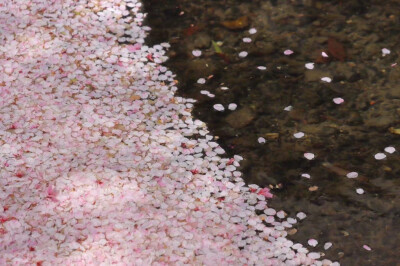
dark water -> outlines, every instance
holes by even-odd
[[[247,182],[272,187],[276,197],[268,202],[271,207],[284,210],[293,217],[300,210],[309,216],[297,226],[298,232],[291,231],[290,239],[307,245],[307,239],[314,238],[319,241],[318,247],[309,250],[323,251],[328,259],[339,261],[343,265],[400,265],[400,158],[397,150],[392,154],[386,153],[386,160],[375,160],[374,155],[390,145],[400,150],[400,1],[365,0],[329,1],[296,0],[275,1],[203,0],[195,1],[147,0],[144,9],[149,13],[147,23],[153,29],[148,39],[151,43],[169,42],[172,46],[168,54],[170,58],[166,65],[177,74],[180,95],[198,100],[194,110],[195,116],[205,122],[229,155],[239,154],[246,158],[241,167]],[[237,103],[237,111],[218,112],[212,109],[215,103],[224,104]],[[310,161],[303,157],[304,152],[313,152],[317,157]],[[344,174],[358,171],[359,178],[349,179]],[[215,94],[215,99],[201,94],[202,89]],[[203,51],[201,57],[194,57],[191,52],[196,49]],[[338,105],[331,100],[338,97],[343,98],[345,103]],[[305,63],[316,62],[313,70],[305,69]],[[297,132],[305,132],[305,137],[298,139],[292,135]],[[324,252],[323,244],[329,241],[334,245]],[[324,83],[320,79],[325,76],[333,78],[331,83]],[[207,84],[197,84],[198,78],[207,78]],[[382,56],[383,47],[391,51],[390,55]],[[248,51],[248,56],[244,58],[237,56],[242,51]],[[283,54],[287,48],[295,52],[289,56]],[[251,37],[252,43],[242,42],[243,37]],[[257,28],[257,34],[249,34],[249,28]],[[259,136],[267,139],[265,144],[258,143]],[[311,174],[310,180],[301,176],[302,172]],[[220,51],[215,49],[215,42],[221,42]],[[366,192],[360,195],[355,192],[358,187]],[[283,110],[288,105],[293,106],[292,112]],[[363,250],[363,245],[371,246],[372,251]],[[328,59],[321,56],[322,50],[328,54]],[[256,66],[266,66],[267,70],[259,70]],[[220,86],[227,86],[230,90],[222,91]]]

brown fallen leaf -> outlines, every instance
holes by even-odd
[[[200,31],[205,27],[201,25],[191,25],[191,26],[183,30],[183,35],[187,37],[188,37]]]
[[[338,41],[332,37],[329,37],[328,42],[328,52],[330,56],[342,62],[345,60],[346,56],[346,52],[344,46]]]
[[[130,96],[130,100],[132,101],[141,99],[141,97],[137,95],[134,94]]]
[[[235,20],[229,21],[225,21],[221,22],[222,25],[227,28],[233,30],[237,30],[246,28],[249,24],[249,19],[247,16],[243,16]]]
[[[313,192],[314,191],[318,190],[318,186],[311,186],[313,187],[309,187],[309,191]]]

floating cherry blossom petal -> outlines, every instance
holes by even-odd
[[[313,160],[315,157],[316,156],[312,153],[304,153],[304,157],[309,160]]]
[[[343,103],[344,101],[344,99],[337,97],[339,98],[334,98],[333,101],[335,104],[339,104],[338,105]]]
[[[233,103],[231,103],[228,105],[228,109],[233,111],[237,109],[237,104]]]
[[[247,37],[245,37],[244,39],[243,37],[243,42],[248,43],[252,42],[252,39]]]
[[[357,188],[356,190],[357,194],[364,194],[364,190],[361,188]]]
[[[230,88],[226,87],[222,87],[219,89],[224,90],[228,90]]]
[[[261,137],[259,137],[258,140],[259,143],[262,144],[266,142],[265,138]]]
[[[193,56],[198,57],[200,57],[202,53],[201,50],[193,50],[192,52]]]
[[[318,241],[314,239],[309,239],[308,241],[308,245],[313,246],[311,247],[316,247],[318,245]]]
[[[254,28],[250,28],[252,29],[249,29],[249,32],[250,34],[254,34],[258,31]]]
[[[291,106],[287,106],[283,109],[286,111],[290,111],[294,108]]]
[[[349,172],[349,174],[348,172],[346,176],[349,178],[357,178],[358,177],[358,173],[356,172]]]
[[[385,56],[390,54],[391,52],[389,49],[385,48],[383,48],[382,51],[382,56]]]
[[[321,54],[322,56],[327,58],[328,57],[329,57],[327,53],[325,52],[321,52]]]
[[[216,110],[219,111],[224,111],[225,109],[223,105],[221,104],[216,104],[212,107]]]
[[[369,251],[373,250],[367,245],[363,245],[363,248],[368,251]]]
[[[305,219],[306,218],[306,214],[303,212],[299,212],[298,214],[297,212],[297,216],[296,214],[297,218],[299,218],[301,220]]]
[[[205,78],[199,78],[197,81],[198,84],[205,84],[206,82]]]
[[[329,83],[333,80],[332,79],[328,77],[324,77],[320,79],[323,81]]]
[[[293,135],[295,138],[301,138],[305,136],[306,135],[302,132],[298,132]]]
[[[305,66],[306,68],[311,70],[314,69],[314,63],[306,63]]]
[[[332,243],[330,242],[326,242],[324,245],[324,249],[327,250],[331,247],[332,247]]]
[[[243,51],[239,53],[239,57],[243,58],[247,56],[248,54],[248,52],[244,51]]]
[[[301,174],[302,177],[310,179],[311,177],[308,173],[305,173]]]
[[[268,68],[264,66],[258,66],[257,68],[260,70],[265,70]]]
[[[286,55],[290,55],[294,53],[292,50],[288,49],[284,51],[285,56]]]
[[[374,155],[375,159],[378,160],[382,160],[386,158],[386,155],[383,153],[378,153]]]
[[[396,150],[394,147],[390,146],[388,147],[387,147],[383,150],[386,152],[390,154],[394,153]]]

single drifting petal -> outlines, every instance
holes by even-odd
[[[254,34],[258,31],[254,28],[250,28],[252,29],[249,29],[249,32],[250,34]]]
[[[298,132],[293,135],[295,138],[301,138],[305,136],[306,135],[302,132]]]
[[[324,249],[327,250],[332,246],[332,243],[330,242],[326,242],[324,245]]]
[[[224,111],[225,109],[223,105],[221,104],[216,104],[212,107],[216,110],[219,111]]]
[[[389,49],[385,48],[383,48],[382,51],[382,56],[385,56],[390,54],[391,52]]]
[[[287,106],[283,109],[286,111],[290,111],[294,108],[291,106]]]
[[[203,78],[199,78],[197,81],[198,84],[205,84],[206,82],[207,81]]]
[[[234,103],[230,103],[228,106],[228,109],[233,111],[236,110],[237,106],[238,105]]]
[[[192,52],[193,56],[198,57],[200,57],[202,53],[200,50],[193,50]]]
[[[348,172],[346,176],[349,178],[357,178],[358,177],[358,173],[356,172],[349,172],[349,174]]]
[[[243,58],[247,56],[248,54],[248,52],[244,51],[243,51],[239,53],[239,57]]]
[[[265,138],[261,137],[260,138],[259,136],[258,141],[260,144],[266,143],[266,142]]]
[[[367,245],[363,245],[363,248],[368,251],[369,251],[373,250]]]
[[[303,212],[299,212],[298,214],[297,212],[297,216],[296,214],[297,218],[299,218],[301,220],[305,219],[306,218],[306,214]]]
[[[394,147],[390,146],[388,147],[387,147],[383,150],[386,152],[390,154],[394,153],[396,150]]]
[[[305,173],[301,174],[302,177],[310,179],[311,177],[308,173]]]
[[[318,245],[318,241],[314,239],[309,239],[308,242],[309,245],[313,247],[316,247]]]
[[[364,190],[361,188],[357,188],[356,190],[357,194],[361,194],[359,195],[364,194]]]
[[[333,80],[332,79],[328,77],[324,77],[320,79],[323,81],[329,83]]]
[[[314,69],[314,63],[306,63],[305,66],[306,68],[311,70]]]
[[[378,160],[382,160],[386,158],[386,155],[383,153],[378,153],[374,155],[375,159]]]
[[[339,97],[338,98],[334,98],[333,101],[335,104],[339,104],[338,105],[343,103],[344,101],[345,100]]]
[[[309,160],[313,160],[315,157],[316,156],[312,153],[304,153],[304,157]]]
[[[294,53],[292,50],[288,49],[284,51],[285,56],[286,55],[290,55]]]

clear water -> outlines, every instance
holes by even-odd
[[[245,158],[241,169],[247,182],[272,187],[275,198],[268,203],[272,208],[285,210],[290,216],[301,210],[309,216],[290,232],[290,238],[306,245],[308,239],[314,238],[319,241],[318,246],[309,250],[323,251],[329,259],[338,261],[343,265],[400,265],[400,167],[398,150],[383,160],[375,160],[374,155],[384,151],[385,147],[392,146],[400,150],[400,73],[399,59],[400,7],[398,1],[311,1],[242,1],[236,0],[214,1],[210,0],[182,1],[148,0],[144,2],[149,24],[153,29],[148,39],[152,43],[169,42],[172,46],[169,52],[170,60],[165,64],[176,73],[181,96],[197,99],[194,115],[207,123],[213,134],[219,136],[219,142],[230,155],[239,154]],[[212,109],[215,103],[223,104],[236,103],[239,108],[235,111],[218,112]],[[310,161],[303,157],[304,152],[313,152],[317,157]],[[353,171],[359,174],[358,178],[350,179],[344,175]],[[292,135],[297,132],[305,132],[305,137],[298,139]],[[192,53],[194,49],[202,50],[202,55],[196,58]],[[313,70],[306,69],[305,63],[316,62]],[[345,99],[341,105],[333,103],[334,97]],[[325,252],[322,247],[328,241],[334,244]],[[332,83],[321,82],[321,77],[332,77]],[[202,89],[214,94],[214,98],[201,94]],[[242,58],[237,55],[242,51],[247,51],[249,56]],[[260,137],[266,138],[266,144],[261,144],[256,140]],[[382,48],[390,49],[390,53],[383,57]],[[208,81],[203,85],[196,82],[200,77]],[[283,54],[287,48],[295,52],[288,56]],[[249,34],[249,28],[257,28],[257,34]],[[293,106],[292,112],[283,111],[286,106]],[[245,37],[252,38],[252,43],[242,42]],[[362,195],[356,193],[357,188],[365,189]],[[366,251],[362,245],[369,245],[373,250]],[[218,41],[221,45],[219,54],[215,46]],[[266,66],[267,70],[259,70],[256,66]],[[222,91],[220,86],[227,86],[230,90]],[[324,59],[321,52],[326,52],[329,57]],[[312,178],[301,177],[307,172]]]

